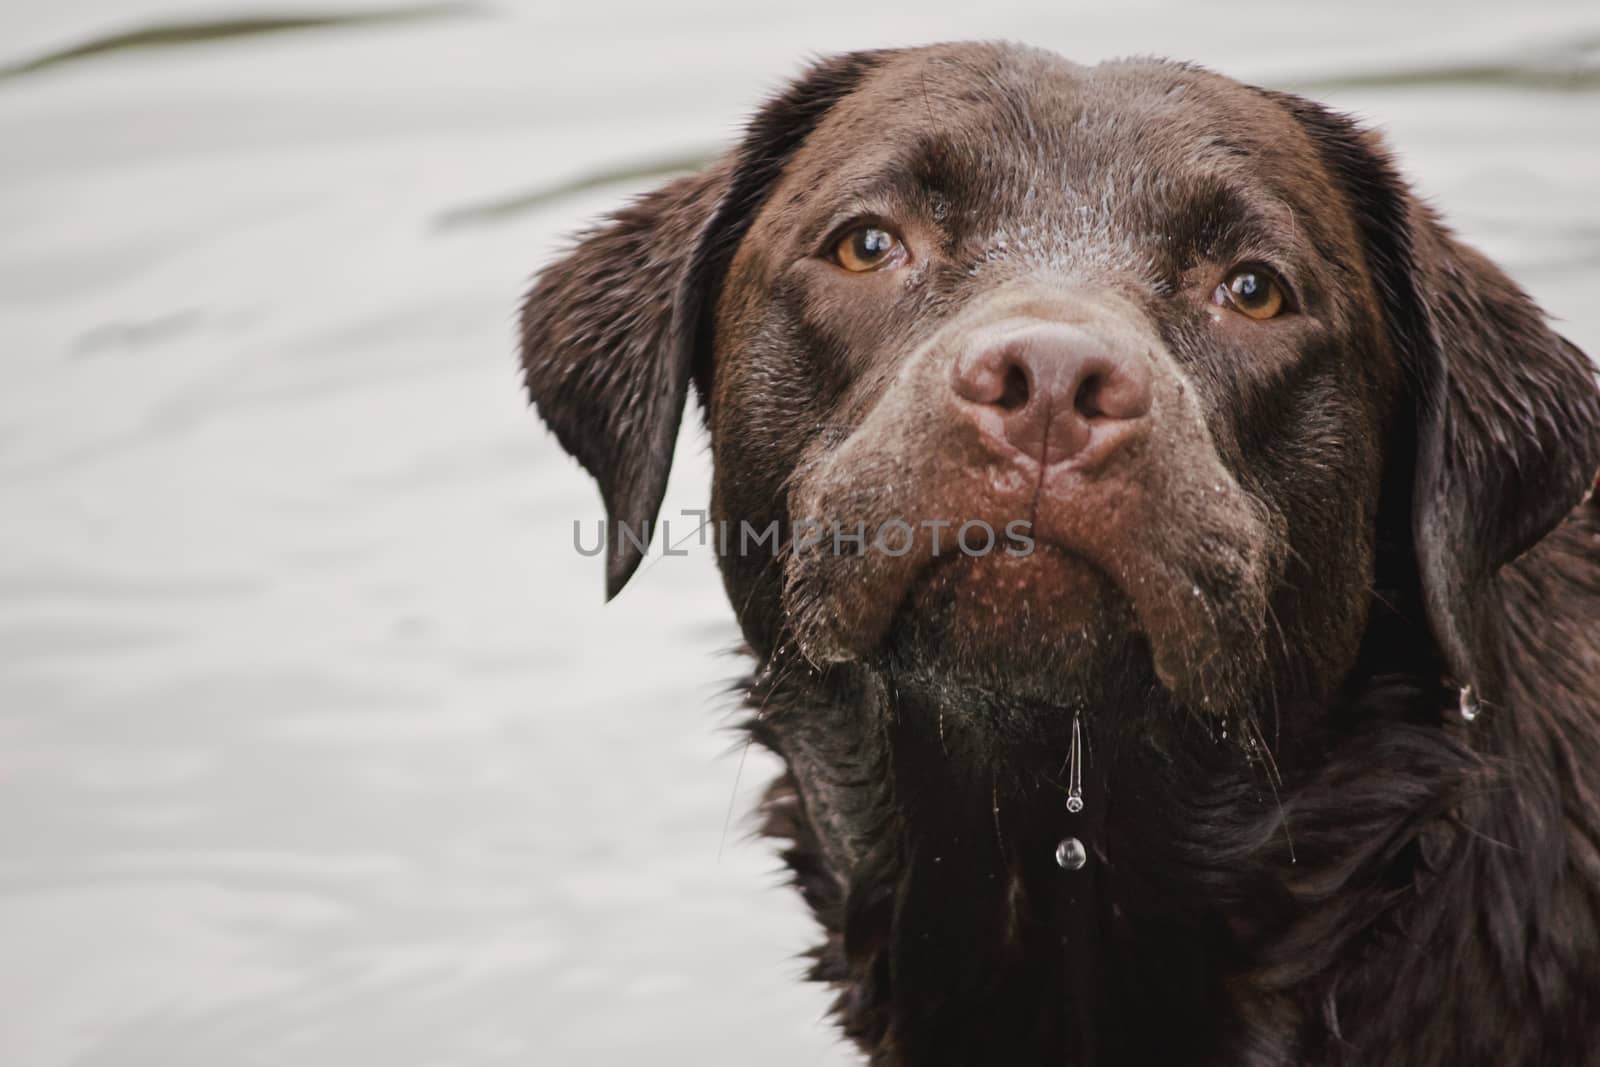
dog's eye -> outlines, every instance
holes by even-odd
[[[1262,266],[1247,266],[1234,269],[1214,292],[1214,301],[1219,305],[1232,308],[1255,320],[1265,320],[1277,316],[1284,310],[1287,303],[1283,285],[1272,272]]]
[[[899,262],[903,257],[903,247],[899,239],[887,230],[877,226],[867,225],[854,228],[842,236],[833,248],[832,258],[838,265],[851,272],[867,272],[881,269]]]

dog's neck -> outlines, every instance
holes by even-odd
[[[1439,718],[1454,708],[1455,693],[1408,677],[1369,681],[1330,720],[1330,730],[1278,778],[1240,741],[1188,722],[1182,760],[1125,732],[1101,741],[1083,765],[1084,810],[1066,810],[1067,736],[1030,754],[1013,751],[999,774],[969,719],[927,697],[860,683],[785,685],[780,676],[757,692],[756,736],[786,759],[790,770],[769,798],[767,831],[793,842],[786,858],[828,933],[813,974],[840,987],[837,1011],[847,1031],[882,1064],[975,1063],[1287,1062],[1340,1038],[1330,968],[1368,950],[1395,925],[1399,897],[1418,892],[1454,854],[1446,817],[1486,781],[1480,756]],[[1064,869],[1055,854],[1064,837],[1083,842],[1088,862]],[[1132,716],[1140,709],[1098,708],[1095,717]]]

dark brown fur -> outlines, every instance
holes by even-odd
[[[822,62],[764,107],[726,158],[627,207],[541,274],[523,309],[527,387],[543,418],[598,481],[614,524],[655,519],[689,382],[704,402],[715,462],[714,519],[756,526],[802,518],[1009,518],[1019,500],[942,385],[951,360],[989,321],[1019,314],[1074,323],[1155,367],[1153,428],[1104,472],[1041,477],[1027,505],[1046,550],[1027,561],[938,559],[921,539],[907,562],[872,554],[725,553],[723,579],[757,665],[750,686],[753,736],[788,762],[764,814],[825,934],[812,973],[838,988],[838,1022],[875,1064],[1600,1064],[1600,506],[1585,497],[1600,463],[1600,398],[1591,366],[1496,267],[1454,238],[1405,188],[1378,139],[1318,105],[1185,66],[1144,60],[1084,69],[1032,49],[980,44],[849,55]],[[848,278],[819,256],[834,223],[854,212],[899,228],[916,255],[903,273]],[[1243,259],[1281,263],[1299,302],[1294,314],[1260,324],[1210,306],[1220,272]],[[1089,737],[1083,812],[1067,813],[1062,788],[1074,714]],[[607,591],[621,589],[643,552],[613,529]],[[1085,869],[1059,870],[1052,850],[1069,833],[1090,847]],[[1484,709],[1474,722],[1458,713],[1467,686]]]

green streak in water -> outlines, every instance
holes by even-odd
[[[174,22],[153,25],[103,36],[0,68],[0,79],[13,78],[114,53],[151,49],[164,49],[237,38],[298,31],[396,23],[472,13],[483,10],[477,3],[447,2],[377,10],[276,16],[272,15]]]
[[[436,218],[435,224],[442,229],[495,222],[523,214],[587,191],[615,184],[674,176],[698,170],[716,158],[714,150],[696,150],[681,154],[637,161],[614,167],[587,172],[570,179],[500,199],[460,207],[444,212]]]

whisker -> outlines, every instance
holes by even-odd
[[[1245,718],[1244,723],[1247,728],[1254,729],[1257,743],[1261,750],[1268,766],[1267,781],[1273,795],[1284,834],[1291,864],[1298,863],[1287,810],[1281,798],[1279,787],[1281,779],[1276,762],[1261,733],[1259,725],[1251,718]]]
[[[718,864],[723,856],[726,840],[730,827],[741,781],[744,764],[753,740],[747,733],[744,743],[741,750],[732,789],[726,810],[716,857]]]

